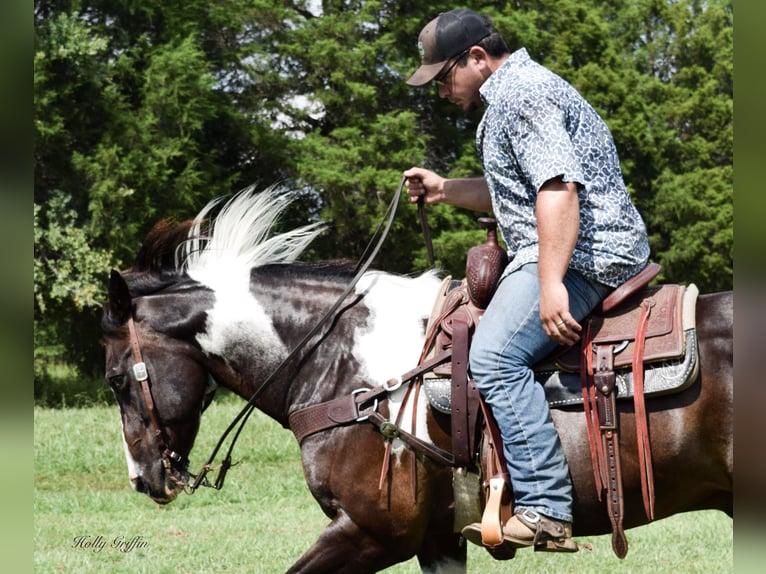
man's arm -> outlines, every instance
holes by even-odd
[[[493,211],[485,177],[473,178],[446,179],[429,170],[417,167],[406,170],[403,175],[407,178],[407,189],[410,201],[414,203],[422,196],[427,204],[443,202],[458,207],[487,212]]]
[[[576,242],[579,230],[579,203],[576,185],[571,182],[563,182],[559,177],[548,181],[541,188],[536,199],[536,216],[538,228],[539,253],[538,270],[541,290],[540,317],[546,333],[560,344],[573,344],[579,339],[580,325],[570,314],[568,293],[563,282]]]

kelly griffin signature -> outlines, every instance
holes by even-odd
[[[131,539],[124,536],[117,536],[110,539],[101,535],[91,536],[93,535],[84,535],[73,538],[72,548],[83,549],[90,550],[94,552],[100,552],[106,548],[113,551],[118,551],[126,553],[137,549],[146,548],[149,544],[147,540],[141,536],[133,536]]]

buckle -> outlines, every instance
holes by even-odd
[[[358,410],[359,406],[357,404],[357,412],[360,415],[356,418],[356,422],[364,422],[368,420],[370,415],[376,412],[378,407],[378,401],[377,397],[373,399],[373,403],[371,407],[361,412]],[[355,390],[351,394],[352,396],[361,393],[367,392],[373,389],[368,388],[360,388]]]

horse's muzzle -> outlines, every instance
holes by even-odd
[[[156,471],[152,473],[152,477],[138,475],[129,477],[132,486],[135,491],[147,495],[154,501],[159,504],[167,504],[173,501],[184,489],[189,479],[189,475],[185,468],[179,469],[172,465],[160,464]]]

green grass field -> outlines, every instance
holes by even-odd
[[[118,408],[105,406],[80,409],[35,409],[34,567],[36,573],[207,573],[218,572],[270,574],[284,572],[314,541],[328,521],[309,494],[302,475],[296,441],[290,433],[260,413],[253,414],[235,449],[235,458],[243,461],[229,472],[223,491],[204,489],[191,496],[183,495],[164,508],[130,489],[122,446]],[[631,548],[625,561],[613,556],[609,535],[577,540],[593,544],[594,551],[567,555],[545,554],[522,550],[511,562],[496,562],[479,547],[469,547],[468,572],[486,574],[513,572],[598,574],[610,572],[661,574],[669,572],[714,574],[732,572],[733,521],[721,512],[707,511],[681,515],[626,532]],[[195,450],[191,454],[193,472],[207,458],[216,440],[242,405],[228,398],[212,405],[205,414]],[[419,573],[415,558],[385,571],[392,574]]]

